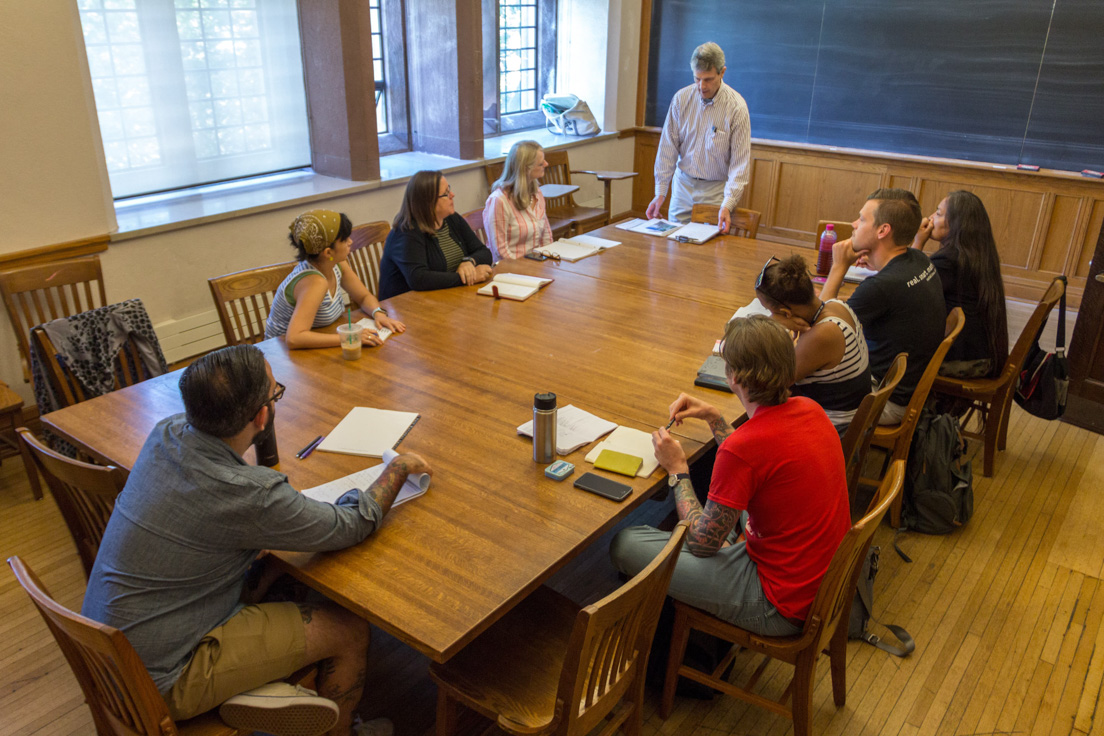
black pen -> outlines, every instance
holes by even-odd
[[[415,418],[394,444],[391,450],[396,450],[399,445],[406,437],[420,419],[420,414],[415,416]]]
[[[300,459],[307,457],[324,438],[324,436],[320,435],[313,440],[305,447],[296,454],[296,457]]]
[[[664,429],[668,431],[674,424],[676,420],[676,419],[672,418],[665,427]]]

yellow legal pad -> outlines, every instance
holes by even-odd
[[[636,475],[643,462],[643,458],[604,448],[593,463],[596,468],[607,470],[632,477]]]

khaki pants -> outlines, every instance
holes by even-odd
[[[305,625],[296,603],[278,602],[245,607],[222,625],[209,632],[198,644],[191,658],[165,698],[173,720],[185,720],[212,709],[234,695],[286,677],[306,665]]]

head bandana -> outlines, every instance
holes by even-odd
[[[293,237],[304,249],[310,255],[315,256],[320,254],[324,249],[333,245],[337,238],[341,223],[341,217],[339,213],[332,211],[319,209],[305,212],[299,215],[294,221],[290,227]]]

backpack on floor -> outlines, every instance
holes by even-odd
[[[903,491],[902,523],[906,529],[928,534],[948,534],[965,525],[973,513],[972,464],[966,457],[965,445],[958,419],[951,414],[937,414],[926,406],[920,415],[909,453]]]

